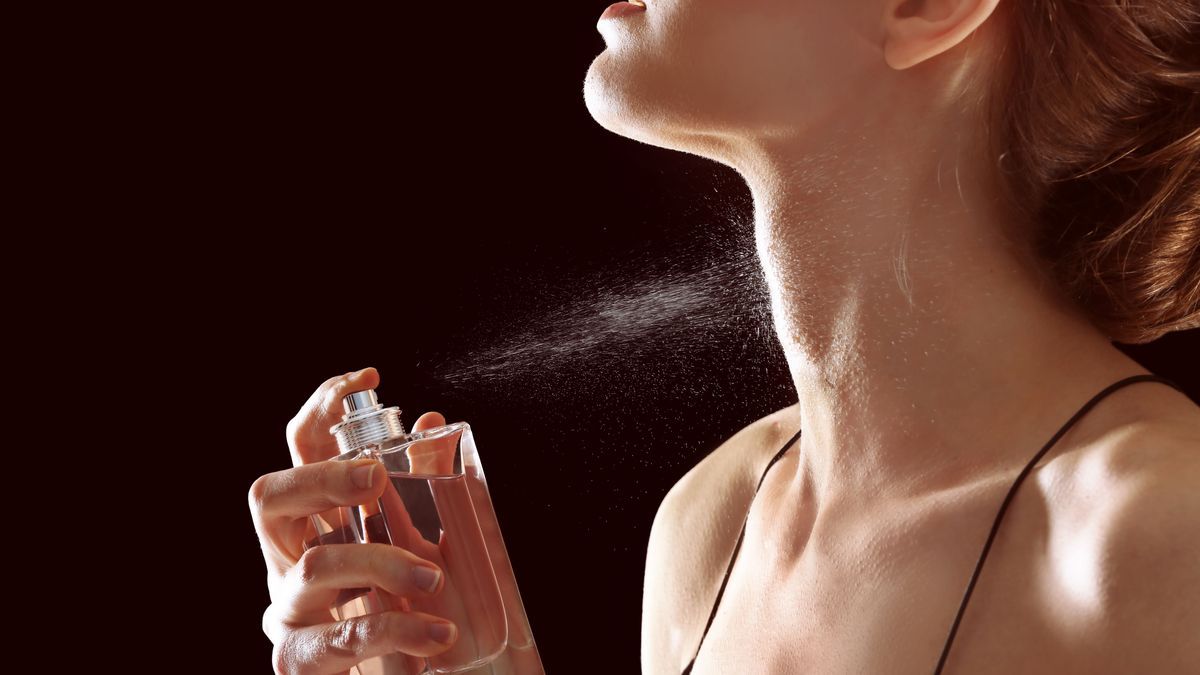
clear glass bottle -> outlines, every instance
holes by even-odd
[[[459,630],[455,645],[445,653],[425,659],[399,654],[365,660],[350,672],[354,675],[418,675],[422,673],[488,675],[545,675],[497,519],[470,426],[464,421],[406,434],[397,407],[384,408],[370,389],[347,394],[343,399],[344,417],[330,429],[341,451],[331,462],[373,457],[385,464],[390,483],[376,503],[332,509],[310,517],[316,533],[306,544],[383,542],[403,547],[439,565],[446,577],[442,591],[432,599],[400,598],[376,588],[343,589],[332,608],[339,620],[392,609],[423,611],[455,621]]]

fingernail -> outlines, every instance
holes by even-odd
[[[455,633],[455,625],[448,623],[430,623],[428,629],[429,635],[434,640],[440,643],[447,644],[451,642]]]
[[[423,566],[417,566],[413,568],[412,575],[413,581],[416,586],[427,592],[433,592],[437,587],[441,571]]]
[[[359,489],[369,489],[372,485],[375,472],[375,468],[379,463],[374,460],[368,460],[352,469],[351,474],[351,482]]]
[[[359,370],[352,373],[351,377],[355,379],[362,377],[368,369],[372,367],[368,367]]]

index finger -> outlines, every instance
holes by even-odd
[[[343,413],[342,398],[350,392],[376,388],[379,382],[379,374],[375,368],[370,367],[360,370],[329,378],[317,388],[287,425],[287,440],[294,467],[328,459],[338,455],[338,448],[335,440],[329,432],[329,428],[340,421]]]

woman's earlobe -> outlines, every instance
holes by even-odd
[[[908,24],[893,24],[885,33],[883,48],[884,59],[888,66],[896,70],[901,70],[909,68],[926,59],[921,52],[922,41],[907,30]]]

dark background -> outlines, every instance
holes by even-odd
[[[113,323],[139,326],[125,346],[146,347],[137,357],[115,352],[96,357],[130,369],[132,386],[162,388],[177,446],[140,469],[150,476],[171,476],[190,497],[146,511],[198,524],[181,538],[165,528],[149,535],[155,557],[131,569],[159,580],[173,611],[144,611],[142,630],[166,629],[157,647],[186,672],[270,672],[271,645],[259,628],[268,588],[245,496],[255,477],[290,466],[283,428],[316,386],[333,375],[371,365],[381,372],[380,400],[401,407],[409,424],[425,409],[472,423],[532,625],[547,668],[553,674],[637,672],[644,553],[651,520],[664,493],[696,461],[743,425],[794,401],[780,353],[762,331],[760,297],[734,289],[728,299],[729,320],[665,334],[624,355],[600,352],[496,381],[446,383],[455,366],[515,335],[561,335],[555,320],[596,290],[666,275],[682,278],[746,252],[751,203],[735,173],[705,160],[640,144],[600,129],[584,108],[581,83],[589,63],[604,47],[594,25],[607,0],[564,3],[408,3],[385,13],[291,5],[128,16],[140,28],[100,35],[94,60],[84,54],[69,65],[79,95],[62,131],[74,159],[54,169],[88,175],[90,187],[69,196],[109,222],[79,235],[131,253],[101,263],[127,309],[83,283],[78,294],[95,302],[88,330],[101,335]],[[1127,350],[1153,371],[1176,379],[1196,400],[1200,382],[1181,367],[1199,340],[1194,332]],[[87,34],[88,19],[75,16],[70,28]],[[127,434],[126,409],[113,428]]]
[[[283,428],[305,399],[326,377],[370,365],[381,371],[380,400],[400,407],[409,425],[424,409],[471,422],[543,661],[552,674],[637,673],[645,545],[654,513],[664,493],[698,458],[752,420],[793,401],[782,361],[754,323],[756,307],[729,307],[746,321],[726,323],[700,341],[675,333],[625,359],[593,358],[496,386],[446,385],[436,378],[454,369],[454,359],[516,334],[554,325],[565,304],[660,273],[681,276],[747,249],[749,197],[736,175],[712,162],[619,138],[595,124],[583,104],[582,85],[587,66],[604,45],[594,26],[607,2],[512,5],[406,5],[402,14],[381,16],[285,11],[228,18],[173,77],[185,83],[183,99],[168,98],[161,153],[168,180],[147,171],[155,187],[154,206],[186,236],[179,253],[153,261],[172,282],[181,312],[164,327],[184,357],[172,377],[197,398],[199,443],[221,448],[219,465],[200,469],[208,506],[218,510],[219,543],[189,554],[220,577],[219,591],[196,598],[200,616],[222,616],[219,649],[190,651],[187,659],[218,664],[240,657],[237,672],[269,672],[271,645],[259,628],[269,597],[245,494],[256,476],[290,466]],[[212,630],[199,622],[192,635]]]

